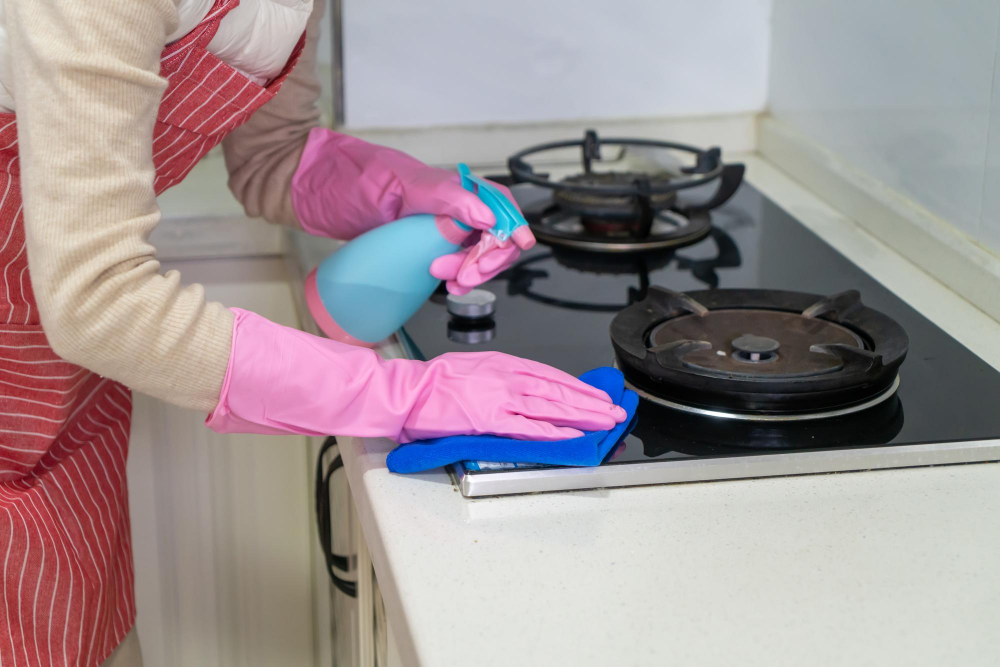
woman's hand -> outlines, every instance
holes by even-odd
[[[448,435],[465,434],[495,434],[516,439],[550,441],[579,437],[583,431],[609,430],[626,418],[625,410],[613,403],[607,394],[559,370],[537,362],[496,352],[448,353],[427,362],[387,362],[408,366],[390,370],[402,385],[409,387],[419,409],[410,412],[397,439],[401,443]]]
[[[494,277],[514,264],[520,255],[521,250],[527,250],[535,244],[535,239],[527,226],[518,227],[510,238],[502,242],[488,232],[474,231],[460,251],[437,258],[431,265],[430,271],[433,276],[446,282],[447,289],[451,294],[462,295]]]
[[[554,368],[532,361],[494,352],[446,354],[426,362],[406,360],[382,361],[374,351],[354,347],[278,325],[247,311],[235,309],[232,355],[218,406],[207,422],[217,432],[286,433],[391,438],[399,442],[451,435],[492,434],[523,440],[560,440],[579,436],[583,430],[609,430],[627,416],[604,392]]]
[[[495,215],[477,195],[463,188],[458,173],[429,166],[404,153],[324,129],[316,129],[311,132],[292,183],[292,202],[301,227],[311,234],[341,239],[351,239],[377,226],[414,214],[432,214],[437,216],[438,229],[445,239],[464,246],[459,252],[439,258],[431,268],[432,275],[446,282],[450,293],[463,294],[514,264],[522,250],[533,246],[536,240],[526,226],[517,229],[513,237],[502,242],[485,232],[495,225]],[[505,186],[494,184],[513,203],[513,197]],[[472,228],[471,232],[456,225],[456,220]]]
[[[496,222],[493,213],[475,194],[464,189],[456,172],[429,166],[404,153],[322,128],[311,131],[292,184],[292,203],[302,228],[311,234],[349,240],[377,226],[414,214],[429,214],[447,216],[477,230],[491,229]]]

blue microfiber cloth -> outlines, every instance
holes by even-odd
[[[623,375],[616,368],[602,367],[584,373],[579,379],[608,393],[612,400],[626,410],[628,418],[608,431],[585,432],[583,436],[561,441],[527,441],[492,435],[461,435],[436,438],[400,445],[388,454],[387,464],[390,471],[396,473],[415,473],[462,461],[481,461],[576,466],[598,466],[608,454],[634,427],[634,415],[638,405],[637,393],[625,388]]]

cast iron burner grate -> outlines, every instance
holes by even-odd
[[[787,291],[751,289],[721,289],[681,294],[656,286],[649,288],[646,298],[622,310],[611,323],[611,337],[618,363],[627,379],[644,398],[683,411],[711,416],[760,421],[791,421],[833,417],[868,409],[892,397],[898,385],[897,372],[908,350],[908,338],[902,327],[891,318],[862,304],[858,291],[848,291],[828,297]]]
[[[525,207],[524,213],[537,240],[552,246],[568,247],[583,251],[627,253],[658,251],[690,245],[705,237],[711,228],[708,212],[724,203],[734,194],[741,183],[745,169],[743,164],[722,164],[720,148],[701,149],[684,144],[640,139],[599,139],[595,131],[588,129],[583,139],[549,143],[526,149],[508,158],[512,184],[529,183],[552,190],[552,197]],[[601,146],[652,148],[693,154],[696,165],[681,169],[680,173],[598,172],[592,169],[595,160],[601,160]],[[573,147],[580,147],[583,172],[555,182],[544,174],[537,174],[524,158],[550,151]],[[712,184],[718,187],[708,200],[692,204],[681,204],[677,195],[680,191]]]

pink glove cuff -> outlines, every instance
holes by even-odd
[[[292,207],[303,231],[316,236],[327,236],[337,238],[348,238],[349,230],[335,230],[330,223],[331,215],[330,206],[334,203],[322,194],[334,184],[329,184],[329,171],[322,168],[324,163],[330,163],[340,143],[349,137],[331,131],[325,128],[313,128],[309,133],[300,161],[291,183],[291,199]],[[342,187],[350,187],[348,183]]]
[[[270,397],[281,374],[278,370],[283,361],[281,334],[284,328],[248,311],[236,308],[230,308],[235,315],[230,357],[218,404],[215,409],[206,419],[206,426],[219,433],[245,433],[283,435],[292,434],[321,436],[328,434],[301,428],[285,423],[274,423],[269,420],[267,406]]]

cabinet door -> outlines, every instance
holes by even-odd
[[[139,635],[146,667],[187,665],[312,667],[316,662],[317,645],[330,637],[318,637],[313,624],[314,589],[311,462],[306,438],[216,434],[203,426],[204,416],[136,394],[128,470],[137,596]],[[205,266],[195,261],[181,267],[185,282],[204,281],[209,297],[225,304],[250,309],[280,323],[295,327],[296,318],[282,266],[278,260],[219,260]]]
[[[316,559],[314,569],[317,583],[315,603],[315,610],[317,631],[331,638],[330,651],[321,645],[318,657],[319,664],[325,667],[362,667],[360,653],[361,616],[357,597],[347,595],[332,584],[322,551]],[[360,531],[350,490],[343,467],[334,471],[330,479],[330,517],[333,553],[347,558],[349,568],[345,570],[334,570],[338,577],[357,586],[358,568],[358,554],[356,539]],[[323,462],[324,474],[340,452],[336,447],[327,452]],[[312,438],[312,457],[314,462],[325,439]]]

